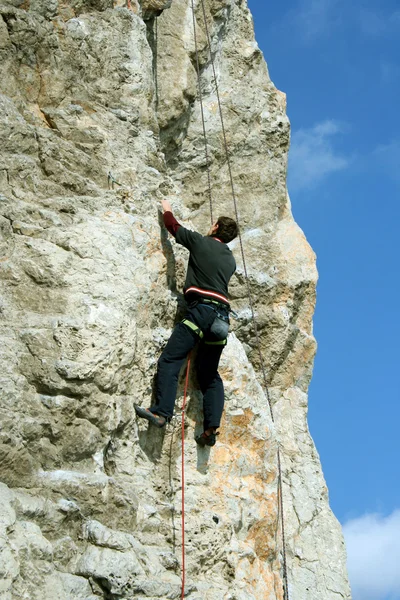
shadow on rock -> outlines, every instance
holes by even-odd
[[[207,474],[209,469],[210,453],[211,448],[207,446],[203,448],[197,446],[197,464],[196,466],[198,471],[202,474]]]
[[[164,439],[166,431],[164,426],[162,429],[157,427],[151,423],[149,423],[147,430],[138,432],[139,441],[139,445],[150,461],[155,462],[161,458]]]

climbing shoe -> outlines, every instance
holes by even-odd
[[[208,435],[207,436],[204,432],[202,434],[196,437],[195,440],[198,445],[203,448],[207,445],[208,446],[214,446],[216,442],[217,435],[219,435],[219,433],[212,433]]]
[[[166,423],[166,418],[162,416],[157,415],[153,413],[148,409],[141,407],[137,405],[134,405],[135,411],[138,416],[147,420],[156,426],[160,428],[164,427]]]

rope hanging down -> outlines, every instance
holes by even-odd
[[[205,149],[205,155],[207,172],[208,184],[208,195],[209,199],[210,213],[211,225],[213,225],[213,216],[212,195],[211,180],[210,165],[208,149],[208,143],[206,131],[205,122],[203,100],[201,85],[200,73],[199,56],[197,39],[196,24],[195,12],[194,7],[194,0],[191,0],[192,8],[193,27],[194,35],[195,48],[196,62],[196,68],[198,83],[199,98],[200,102],[202,123],[204,143]]]
[[[183,600],[185,592],[185,484],[184,443],[185,433],[184,429],[185,421],[184,423],[188,389],[191,359],[191,354],[189,354],[187,364],[184,392],[184,396],[182,410],[182,422],[181,426],[182,444],[182,454],[181,477],[182,503],[182,572],[181,595],[181,599]]]
[[[264,361],[261,350],[261,345],[255,315],[254,306],[247,269],[241,232],[234,183],[225,127],[219,90],[211,44],[211,40],[206,15],[204,0],[200,0],[202,11],[207,42],[218,104],[225,153],[233,199],[235,215],[238,227],[238,235],[242,260],[246,283],[256,343],[260,361],[263,383],[267,398],[272,421],[275,422],[265,368]],[[278,445],[277,457],[278,475],[278,504],[281,522],[283,566],[284,600],[289,600],[285,534],[283,504],[282,477],[282,471],[280,449]],[[197,39],[196,24],[194,5],[194,0],[191,0],[193,18],[196,59],[199,93],[203,126],[203,132],[206,151],[210,206],[212,211],[212,201],[210,171],[210,166],[208,156],[208,149],[207,136],[205,127],[203,101],[201,86]]]

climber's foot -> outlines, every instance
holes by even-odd
[[[218,433],[214,430],[207,430],[207,431],[203,433],[195,438],[196,443],[201,447],[210,446],[214,446],[216,442],[216,438],[219,433]]]
[[[164,427],[166,423],[166,418],[162,416],[157,415],[153,413],[148,409],[141,407],[137,405],[134,405],[135,410],[137,415],[141,418],[143,418],[147,420],[156,426],[160,428]]]

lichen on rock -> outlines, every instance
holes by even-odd
[[[210,220],[207,174],[197,82],[191,3],[187,0],[143,0],[139,2],[100,0],[0,0],[0,389],[0,598],[6,600],[22,598],[71,600],[180,598],[181,516],[181,424],[177,418],[163,431],[135,422],[133,403],[148,405],[152,397],[157,358],[182,310],[182,289],[188,253],[168,238],[159,213],[159,199],[167,196],[181,222],[206,233]],[[280,443],[283,460],[283,490],[291,599],[329,600],[350,599],[341,529],[331,512],[319,458],[307,428],[307,395],[316,347],[312,327],[317,276],[314,254],[292,216],[286,186],[289,128],[284,94],[275,88],[254,37],[251,15],[243,0],[205,0],[206,14],[224,116],[249,278],[275,419],[273,424],[264,391],[238,241],[231,243],[239,265],[231,286],[232,304],[237,314],[220,366],[226,389],[226,404],[219,442],[213,449],[199,449],[193,439],[202,427],[201,396],[192,377],[185,421],[186,507],[186,597],[196,600],[282,600],[282,551],[277,496],[277,448]],[[215,87],[200,3],[194,3],[215,215],[234,215]],[[177,398],[177,414],[182,406],[182,389]]]

